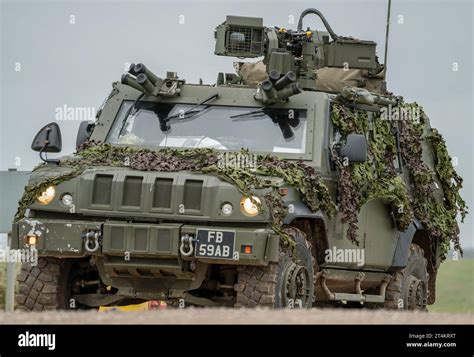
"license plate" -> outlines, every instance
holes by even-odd
[[[198,229],[196,235],[196,250],[195,257],[201,257],[219,259],[233,259],[235,242],[235,232],[233,231],[214,230],[202,229]]]

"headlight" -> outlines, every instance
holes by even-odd
[[[249,197],[243,196],[240,202],[240,208],[242,213],[247,216],[253,217],[259,214],[259,210],[258,205],[262,204],[259,198],[255,196]]]
[[[53,199],[55,196],[55,188],[54,186],[50,186],[40,194],[37,198],[37,200],[40,204],[45,205],[49,204]]]

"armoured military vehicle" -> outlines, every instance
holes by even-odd
[[[215,29],[215,55],[254,59],[258,61],[234,63],[236,73],[219,73],[216,84],[190,84],[169,71],[163,79],[143,64],[133,64],[114,87],[93,122],[81,123],[77,136],[77,154],[50,160],[45,155],[61,151],[61,132],[56,122],[44,126],[33,140],[32,149],[38,151],[44,163],[34,169],[14,220],[11,238],[13,248],[36,249],[40,257],[37,265],[24,264],[18,278],[17,307],[36,310],[93,308],[150,300],[165,301],[174,306],[301,307],[343,305],[425,310],[435,299],[436,272],[452,241],[458,247],[457,215],[467,210],[459,194],[462,180],[454,172],[443,138],[433,129],[421,107],[387,91],[384,65],[379,63],[374,42],[336,35],[323,15],[316,8],[303,11],[296,30],[264,26],[261,18],[230,16]],[[318,16],[327,30],[303,29],[303,19],[311,13]]]

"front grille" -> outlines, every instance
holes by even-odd
[[[95,177],[94,181],[92,199],[92,204],[110,205],[111,201],[112,183],[113,179],[113,175],[109,175],[97,174]]]
[[[159,229],[158,227],[157,232],[157,238],[158,236],[157,243],[157,251],[162,252],[171,252],[172,248],[172,242],[171,231],[168,229]]]
[[[171,208],[171,197],[172,191],[173,179],[161,178],[156,178],[154,184],[153,204],[152,205],[153,208]]]
[[[139,252],[147,252],[148,250],[148,244],[149,238],[148,229],[144,228],[136,228],[135,227],[134,232],[133,243],[134,251]]]
[[[201,201],[205,195],[208,179],[198,175],[181,174],[172,175],[165,173],[128,173],[118,172],[114,174],[102,173],[86,173],[81,180],[81,185],[78,189],[86,194],[78,199],[79,212],[84,215],[98,211],[113,211],[112,216],[133,217],[134,221],[140,215],[151,216],[157,214],[186,215],[201,216],[207,213],[202,211],[205,206]]]
[[[186,180],[184,187],[184,206],[185,210],[201,210],[201,201],[202,193],[203,181],[199,180]]]
[[[102,241],[103,245],[102,252],[108,255],[123,256],[124,251],[128,251],[132,257],[138,256],[143,257],[160,255],[161,256],[178,256],[178,246],[180,234],[180,224],[176,224],[130,223],[118,221],[109,221],[103,224],[103,234]]]
[[[112,226],[111,228],[111,232],[110,249],[115,250],[122,251],[126,249],[125,245],[126,241],[126,227],[124,226]]]
[[[140,207],[141,203],[141,197],[142,185],[143,177],[131,176],[127,176],[124,181],[123,193],[122,200],[122,205],[125,206],[136,207]]]

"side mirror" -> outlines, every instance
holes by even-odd
[[[80,124],[77,134],[76,139],[76,150],[79,150],[80,146],[89,139],[95,126],[95,123],[91,121],[82,121]]]
[[[48,152],[57,153],[62,150],[62,141],[61,132],[59,127],[57,123],[52,122],[40,129],[33,140],[31,147],[32,150],[41,152]]]
[[[351,133],[353,134],[348,134],[346,138],[346,142],[344,146],[340,148],[339,153],[340,157],[347,157],[349,162],[358,163],[365,162],[367,159],[367,142],[364,134],[357,134]]]

